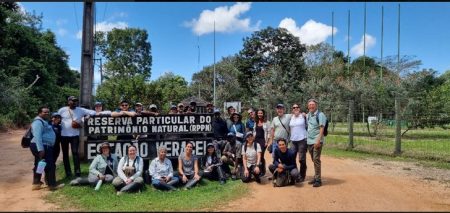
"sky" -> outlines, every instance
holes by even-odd
[[[350,43],[350,57],[354,59],[364,54],[364,2],[228,2],[95,2],[96,31],[109,31],[115,28],[124,28],[129,27],[145,29],[149,35],[148,40],[151,44],[151,52],[153,59],[151,70],[151,80],[155,80],[168,71],[183,77],[190,83],[193,74],[200,71],[203,67],[211,65],[225,57],[239,53],[243,46],[243,39],[251,36],[253,32],[269,27],[283,27],[299,38],[301,43],[309,45],[325,42],[331,44],[333,39],[335,48],[346,54]],[[423,62],[419,69],[434,69],[440,74],[450,69],[450,2],[400,2],[400,55],[414,56]],[[69,56],[69,67],[79,71],[81,63],[81,36],[83,9],[83,2],[20,2],[23,10],[43,15],[43,29],[49,29],[56,34],[58,44]],[[383,49],[383,57],[397,55],[398,47],[398,2],[367,2],[366,7],[366,42],[365,54],[370,57],[381,58],[381,7],[384,6]],[[100,83],[100,74],[96,65],[94,77],[94,84]],[[350,11],[350,36],[348,36],[348,11]],[[335,16],[332,23],[332,12]]]

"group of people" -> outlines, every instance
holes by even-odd
[[[292,114],[286,114],[284,104],[275,105],[277,114],[271,122],[267,120],[266,113],[263,109],[254,110],[250,107],[247,122],[243,123],[241,114],[237,113],[233,107],[227,107],[229,118],[223,119],[219,111],[210,104],[207,105],[207,112],[214,115],[212,123],[213,131],[211,135],[215,140],[207,145],[207,151],[204,157],[192,155],[193,143],[187,143],[183,153],[178,158],[178,171],[174,173],[172,163],[166,156],[167,151],[163,146],[158,152],[158,156],[149,163],[148,172],[151,177],[151,183],[156,189],[174,190],[176,185],[183,184],[186,189],[192,188],[204,177],[210,179],[218,180],[223,185],[229,176],[235,180],[239,178],[244,182],[249,182],[254,179],[258,184],[266,172],[266,166],[272,174],[275,180],[276,175],[288,173],[291,178],[291,183],[304,182],[306,175],[306,154],[308,150],[314,163],[315,176],[309,183],[316,187],[321,186],[321,163],[320,158],[322,146],[324,141],[323,130],[326,120],[324,113],[318,111],[318,102],[312,98],[308,103],[308,113],[301,112],[300,105],[293,103]],[[128,101],[121,101],[119,109],[113,112],[103,109],[102,103],[96,101],[94,110],[78,107],[78,98],[70,96],[66,107],[60,109],[49,118],[49,109],[45,107],[38,108],[38,116],[32,121],[32,129],[33,137],[30,148],[35,158],[35,163],[33,183],[33,190],[44,188],[41,175],[36,172],[39,161],[44,160],[48,163],[45,169],[45,181],[50,189],[56,189],[63,186],[56,184],[55,171],[55,162],[58,157],[61,145],[65,173],[68,178],[73,176],[69,160],[69,144],[71,149],[74,166],[74,172],[76,179],[71,182],[72,185],[82,185],[87,184],[96,185],[100,182],[112,182],[119,194],[131,191],[139,191],[144,183],[143,176],[144,160],[136,154],[136,147],[130,145],[126,155],[119,160],[111,151],[108,142],[102,143],[98,155],[91,164],[88,178],[81,178],[80,162],[78,153],[80,128],[86,116],[99,115],[114,116],[159,115],[156,105],[150,105],[149,110],[143,110],[142,103],[136,103],[133,111]],[[196,113],[196,102],[191,102],[186,108],[181,102],[178,106],[172,105],[168,114]],[[273,162],[267,167],[264,157],[266,148],[272,154]],[[131,140],[135,136],[124,136],[118,136],[117,140]],[[297,169],[296,159],[298,155],[301,169]]]

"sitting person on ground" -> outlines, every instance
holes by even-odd
[[[161,146],[158,151],[158,157],[157,157],[151,161],[149,168],[149,173],[152,178],[152,184],[156,189],[163,190],[176,190],[175,185],[179,182],[179,178],[173,175],[173,169],[172,162],[166,157],[167,151],[166,147],[162,146]]]
[[[187,142],[185,146],[184,152],[179,155],[178,162],[178,167],[179,177],[181,178],[181,182],[184,186],[184,189],[190,189],[193,187],[200,181],[201,177],[199,174],[198,161],[197,156],[193,155],[192,152],[194,148],[194,144],[191,142]]]
[[[276,181],[278,175],[285,175],[290,176],[289,183],[293,185],[299,174],[296,163],[296,154],[295,150],[291,149],[288,149],[286,140],[282,138],[278,140],[277,145],[278,143],[278,149],[275,150],[273,164],[269,165],[269,171],[274,175],[272,180]],[[289,174],[286,173],[289,172]]]
[[[236,176],[238,173],[238,168],[242,160],[241,153],[242,144],[238,141],[236,139],[235,134],[230,132],[227,136],[227,142],[224,149],[222,153],[221,160],[223,162],[222,167],[224,172],[231,175],[232,180],[236,180]],[[232,169],[229,169],[231,165]]]
[[[90,165],[89,170],[89,174],[87,178],[83,178],[79,177],[71,181],[69,185],[86,185],[90,184],[91,186],[95,186],[99,180],[102,180],[102,183],[112,183],[113,179],[117,177],[118,159],[117,155],[111,153],[111,148],[109,142],[105,142],[100,145],[99,153],[94,159]]]
[[[139,191],[143,185],[144,180],[143,180],[142,176],[144,163],[142,158],[136,155],[137,149],[134,145],[130,145],[127,150],[127,155],[121,158],[119,162],[117,172],[119,176],[113,179],[113,184],[117,191],[117,196],[124,192],[128,192]]]
[[[204,177],[211,180],[219,180],[221,184],[225,184],[226,178],[225,174],[222,168],[222,162],[218,156],[216,154],[215,148],[213,144],[208,142],[207,147],[207,151],[205,155],[200,158],[200,166],[203,172],[202,173],[202,177]]]
[[[245,142],[243,146],[242,147],[243,167],[241,176],[241,180],[245,183],[246,183],[250,182],[252,178],[250,177],[254,176],[255,180],[257,183],[261,183],[260,174],[260,168],[262,164],[261,161],[261,148],[259,144],[255,142],[254,141],[254,137],[253,132],[250,131],[246,133],[245,138]]]

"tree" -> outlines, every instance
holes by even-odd
[[[302,89],[299,86],[305,74],[305,69],[302,57],[306,50],[304,45],[301,44],[299,38],[295,37],[284,28],[269,28],[254,32],[251,36],[244,39],[244,45],[237,58],[237,65],[238,69],[241,73],[239,80],[241,87],[248,91],[248,95],[252,97],[256,95],[261,86],[268,84],[273,84],[273,94],[287,94],[287,99],[291,99],[297,95],[290,92],[295,91],[301,93]]]
[[[182,76],[176,75],[171,72],[166,72],[155,81],[153,83],[157,92],[161,94],[161,98],[153,102],[162,108],[166,113],[170,109],[170,105],[172,104],[176,105],[184,99],[188,97],[189,93],[188,83]]]
[[[96,32],[95,37],[96,48],[106,60],[104,66],[105,76],[106,78],[119,77],[127,78],[128,77],[132,77],[136,75],[142,75],[145,79],[149,79],[151,75],[152,56],[151,55],[151,46],[149,42],[147,42],[148,35],[147,30],[135,28],[117,29],[115,28],[106,34],[105,32]]]

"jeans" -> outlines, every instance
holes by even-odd
[[[292,141],[293,144],[296,152],[298,153],[298,157],[300,165],[300,177],[304,179],[306,176],[307,166],[306,162],[307,144],[306,139],[304,139],[300,141]]]
[[[272,160],[273,159],[275,158],[275,150],[278,149],[278,143],[277,145],[278,141],[279,140],[273,140],[272,145],[272,154],[271,152],[272,156]]]
[[[172,190],[176,188],[174,186],[179,182],[179,178],[175,176],[173,176],[170,180],[170,181],[166,183],[161,181],[162,180],[157,179],[153,179],[152,181],[152,185],[157,189],[162,190]]]
[[[45,180],[48,186],[52,187],[56,186],[56,179],[55,168],[56,168],[53,157],[54,155],[52,146],[44,145],[44,150],[43,150],[45,153],[44,158],[46,163],[45,172]],[[35,159],[34,158],[33,179],[33,184],[40,184],[40,179],[41,181],[42,174],[40,174],[36,173],[37,166],[40,160],[38,152],[36,143],[31,143],[30,145],[30,149]]]
[[[250,165],[252,166],[248,167],[247,168],[249,172],[249,174],[246,178],[244,174],[245,170],[243,167],[241,173],[241,178],[242,182],[247,183],[251,181],[252,174],[254,176],[256,181],[259,182],[260,180],[260,173],[256,173],[255,170],[257,166],[255,165]]]
[[[70,176],[72,175],[69,158],[69,143],[70,145],[74,164],[75,176],[80,177],[81,173],[79,155],[79,136],[69,136],[71,137],[62,136],[61,139],[61,144],[63,156],[63,160],[66,176]]]

